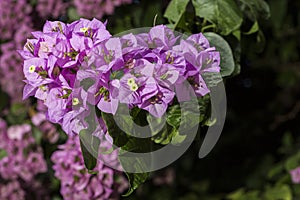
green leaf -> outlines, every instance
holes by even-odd
[[[192,0],[192,2],[195,8],[196,15],[207,20],[208,21],[216,25],[217,29],[219,30],[222,35],[227,35],[236,30],[241,26],[243,20],[242,18],[242,14],[238,7],[234,1],[235,0]]]
[[[206,32],[208,33],[204,33],[205,37],[209,40],[210,46],[212,46],[216,47],[216,50],[220,52],[220,56],[221,60],[220,65],[221,69],[221,73],[222,77],[231,75],[233,72],[235,68],[235,64],[232,51],[229,45],[226,41],[225,39],[224,39],[219,35],[215,33],[211,32]],[[219,77],[215,77],[216,80]]]
[[[295,196],[299,197],[300,193],[300,185],[298,184],[294,184],[290,187],[292,187],[292,191],[294,192],[294,196]]]
[[[120,80],[124,74],[124,72],[122,71],[115,71],[113,72],[112,72],[110,76],[110,80],[116,79]]]
[[[37,144],[40,145],[41,143],[43,134],[38,128],[34,127],[32,129],[32,134]]]
[[[0,160],[7,156],[7,154],[6,150],[2,149],[0,149]]]
[[[244,188],[240,188],[242,189],[239,189],[229,194],[226,198],[226,199],[231,200],[260,200],[261,198],[259,196],[260,192],[256,190],[248,191],[246,193]]]
[[[300,152],[297,153],[297,154],[290,157],[286,160],[285,165],[285,169],[288,171],[292,170],[293,169],[294,169],[299,166],[300,160]]]
[[[108,132],[113,139],[115,145],[121,148],[119,152],[119,160],[124,170],[131,168],[134,168],[138,172],[142,171],[147,168],[145,166],[151,165],[150,160],[146,160],[142,157],[135,157],[127,156],[127,154],[131,152],[138,153],[142,153],[151,152],[152,147],[152,143],[151,138],[138,138],[130,136],[126,132],[130,133],[130,132],[134,131],[132,127],[133,126],[133,122],[132,118],[136,118],[140,118],[141,111],[139,109],[135,109],[131,113],[131,117],[124,111],[122,106],[115,116],[102,112],[101,114],[104,121],[107,127]],[[124,196],[129,196],[134,190],[138,188],[139,185],[146,181],[149,175],[149,172],[141,173],[130,173],[126,172],[130,184],[130,188]],[[118,120],[118,124],[115,122],[114,117]],[[122,129],[117,125],[119,124],[122,128]],[[142,134],[141,132],[136,134]]]
[[[292,194],[291,190],[288,185],[278,185],[272,188],[267,189],[265,193],[264,194],[265,199],[268,200],[292,200]]]
[[[181,102],[181,106],[183,111],[181,116],[180,129],[187,133],[188,133],[188,131],[193,129],[195,126],[199,125],[199,115],[200,107],[198,103],[198,99],[193,99],[189,102]],[[191,102],[194,101],[196,102]],[[201,117],[201,112],[200,115]]]
[[[102,117],[106,125],[109,135],[113,138],[113,142],[115,146],[121,147],[125,145],[128,141],[128,139],[127,135],[124,131],[119,128],[114,119],[112,114],[108,114],[108,113],[101,112]]]
[[[238,41],[242,40],[241,39],[241,31],[239,30],[235,30],[235,32],[234,30],[232,34],[237,38]]]
[[[137,118],[139,113],[140,113],[141,109],[137,107],[135,107],[131,109],[130,112],[130,116],[134,119],[136,119]]]
[[[152,137],[152,139],[155,143],[165,145],[169,144],[172,140],[173,142],[173,137],[176,135],[178,135],[178,133],[177,129],[167,124],[166,123],[162,130],[160,130],[157,134]]]
[[[272,178],[278,175],[282,172],[283,172],[284,167],[282,163],[280,163],[272,167],[269,171],[267,175],[267,178],[271,179]]]
[[[165,12],[164,17],[168,18],[168,19],[170,22],[175,24],[174,28],[176,28],[176,26],[180,20],[184,13],[188,4],[189,0],[172,0],[169,4]]]
[[[58,196],[54,196],[53,198],[52,196],[52,200],[62,200],[62,198]]]
[[[100,146],[100,140],[96,137],[92,135],[92,133],[86,130],[81,130],[79,134],[80,138],[80,144],[85,165],[88,170],[92,170],[96,167],[98,154],[99,144]]]
[[[199,103],[199,99],[193,99],[189,102],[183,102],[179,105],[175,104],[169,107],[167,111],[167,123],[171,126],[177,129],[179,128],[188,130],[192,128],[196,125],[200,123],[200,119],[198,119],[199,113],[199,111],[201,116],[201,109]],[[200,107],[194,107],[196,103]],[[194,102],[192,104],[192,101],[196,101]]]
[[[230,75],[233,76],[238,75],[240,73],[241,69],[240,63],[241,61],[241,46],[239,41],[238,44],[234,47],[233,48],[233,54],[235,62],[235,67],[234,72]]]
[[[170,106],[167,111],[167,123],[171,126],[177,129],[178,129],[182,120],[182,124],[183,123],[189,120],[188,116],[192,116],[193,112],[190,112],[188,108],[183,115],[183,117],[181,112],[180,105],[176,104],[175,104],[171,106]],[[188,123],[193,124],[204,122],[210,123],[210,121],[206,121],[210,118],[209,108],[210,108],[210,95],[206,95],[198,99],[198,103],[199,107],[198,108],[200,112],[199,121],[194,121],[196,120],[192,117],[191,121]],[[219,83],[222,79],[219,74],[211,73],[204,73],[203,76],[207,85],[210,87],[213,87]],[[183,136],[177,134],[173,135],[177,137],[176,141],[177,139],[177,142],[179,138],[183,139]],[[197,108],[189,108],[192,109],[192,110]]]
[[[27,110],[25,104],[20,103],[16,103],[11,106],[9,114],[6,116],[7,121],[11,124],[20,124],[24,122],[26,120],[27,116]]]
[[[206,121],[210,121],[210,110],[211,106],[210,99],[210,95],[206,95],[198,99],[198,101],[200,112],[200,117],[199,122],[202,123],[204,122],[204,125]]]
[[[0,102],[0,111],[1,111],[8,106],[9,100],[9,96],[5,93],[1,91],[3,90],[0,90],[0,97],[1,95]]]
[[[167,111],[167,119],[166,119],[168,124],[176,128],[178,128],[180,124],[181,118],[181,112],[180,105],[176,104],[171,106],[170,106]]]
[[[223,81],[222,76],[220,73],[210,72],[208,73],[203,73],[202,76],[204,78],[205,82],[209,89],[210,88],[217,86],[220,82],[222,82]],[[221,69],[221,74],[222,72],[222,67]]]
[[[80,86],[83,87],[83,88],[86,92],[91,86],[95,84],[95,80],[91,78],[86,78],[80,81]]]
[[[285,174],[281,174],[283,175],[279,177],[276,181],[276,183],[277,185],[289,183],[291,182],[291,175],[288,173],[283,173]]]
[[[261,200],[260,193],[260,191],[256,190],[252,190],[254,191],[250,191],[246,193],[243,199],[246,200],[251,200],[249,199],[254,200]]]
[[[33,6],[37,5],[38,1],[39,0],[30,0],[29,2],[31,6]]]
[[[171,144],[175,145],[179,145],[186,139],[187,135],[180,135],[178,131],[174,128],[173,129],[171,141]]]
[[[291,133],[290,132],[286,132],[286,134],[285,132],[282,138],[282,145],[278,150],[278,152],[282,154],[286,154],[291,151],[293,150],[293,145],[294,139]]]
[[[74,7],[69,7],[67,11],[67,14],[70,20],[70,21],[74,21],[79,19],[80,17],[78,13],[77,12],[76,8]]]
[[[125,146],[121,147],[121,149],[119,152],[119,160],[122,166],[126,173],[130,185],[128,190],[126,194],[122,195],[125,196],[129,196],[135,190],[143,183],[146,181],[149,176],[149,172],[143,172],[144,170],[148,168],[147,166],[151,165],[151,160],[148,159],[142,156],[136,156],[132,157],[131,155],[127,156],[127,154],[131,152],[138,153],[142,153],[151,152],[152,148],[152,143],[150,138],[141,138],[129,137],[129,139]],[[126,172],[126,169],[134,169],[138,172],[142,172],[144,173],[132,173]]]
[[[99,173],[99,171],[88,170],[88,173],[92,175],[95,175]]]
[[[263,51],[266,44],[266,39],[263,32],[261,31],[263,30],[259,30],[257,36],[256,41],[257,39],[256,50],[258,53]]]
[[[152,139],[155,143],[165,145],[171,143],[174,145],[180,144],[181,143],[185,140],[186,136],[187,135],[180,135],[178,131],[179,125],[180,127],[181,117],[181,112],[180,105],[176,104],[175,104],[171,106],[170,106],[167,112],[167,115],[166,122],[163,127],[158,123],[155,127],[151,127],[156,123],[153,123],[153,118],[151,121],[149,117],[147,119],[152,131],[153,135]],[[163,120],[155,119],[157,120],[161,121]]]
[[[240,4],[240,8],[245,15],[251,20],[254,22],[258,20],[260,18],[268,19],[270,16],[270,9],[268,4],[263,0],[239,0]]]
[[[242,187],[241,189],[239,189],[231,193],[226,196],[226,199],[235,200],[235,199],[239,199],[244,195],[245,191]]]
[[[259,32],[259,26],[257,21],[254,22],[256,23],[254,23],[249,31],[245,33],[242,34],[246,35],[249,35],[257,32],[258,30]]]
[[[121,196],[127,197],[133,193],[136,189],[148,179],[149,175],[149,173],[126,173],[127,177],[129,181],[129,188],[126,194],[125,194]]]
[[[146,118],[147,120],[148,126],[149,124],[151,136],[154,136],[158,134],[163,130],[164,130],[166,125],[165,120],[164,120],[161,118],[157,118],[148,113]]]
[[[204,125],[207,126],[214,126],[212,125],[216,124],[217,120],[216,118],[212,119],[206,119],[208,120],[204,121]]]

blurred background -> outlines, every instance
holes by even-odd
[[[119,186],[127,184],[123,176],[115,172],[114,177],[118,176],[123,181],[114,181],[116,186],[106,186],[116,193],[107,198],[103,196],[95,199],[107,199],[111,198],[157,200],[177,199],[182,200],[219,200],[223,199],[242,200],[283,200],[300,199],[300,133],[300,1],[284,0],[254,0],[248,1],[240,0],[234,1],[243,19],[238,32],[223,33],[220,23],[214,25],[213,20],[207,19],[199,14],[195,6],[200,0],[188,1],[187,5],[177,8],[180,15],[179,19],[169,15],[166,11],[171,3],[180,5],[181,0],[172,1],[164,0],[94,0],[0,0],[0,119],[0,199],[72,199],[69,195],[71,188],[62,188],[62,180],[52,168],[60,162],[51,157],[60,144],[65,143],[66,137],[60,128],[47,122],[44,115],[43,106],[33,100],[22,101],[23,80],[22,60],[15,49],[22,49],[31,31],[41,30],[46,20],[59,20],[65,22],[71,22],[82,17],[90,19],[95,17],[103,21],[108,20],[107,28],[113,35],[133,28],[154,26],[152,24],[167,24],[178,31],[188,33],[197,33],[201,31],[213,31],[223,36],[230,45],[235,56],[236,66],[234,73],[225,79],[228,108],[226,122],[221,137],[212,152],[202,160],[197,157],[202,139],[196,140],[187,152],[177,161],[167,168],[152,174],[150,179],[128,198],[118,196],[126,189]],[[214,3],[220,6],[221,13],[232,5],[226,0],[218,0]],[[23,167],[31,158],[34,162],[40,159],[34,166]],[[94,199],[83,196],[76,196],[80,199]],[[265,7],[260,9],[261,2]]]

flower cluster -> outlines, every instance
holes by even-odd
[[[46,107],[43,103],[42,101],[38,101],[36,106],[37,112],[33,111],[31,119],[32,123],[43,133],[43,138],[53,144],[57,142],[59,138],[59,134],[55,125],[49,122],[46,117]]]
[[[7,128],[5,123],[2,119],[0,122],[1,126],[0,142],[0,149],[6,152],[6,156],[3,157],[0,161],[0,174],[3,179],[10,180],[15,180],[19,178],[27,182],[32,181],[35,175],[39,173],[47,172],[47,166],[43,156],[43,152],[41,147],[37,146],[35,140],[32,135],[31,127],[29,124],[17,125],[12,126]]]
[[[132,0],[96,0],[92,1],[88,0],[73,0],[73,2],[72,2],[76,8],[79,15],[88,18],[94,18],[92,17],[101,18],[104,16],[102,15],[109,15],[113,14],[115,7],[117,7],[121,5],[122,4],[128,4],[132,2]]]
[[[66,3],[62,0],[38,0],[37,3],[36,9],[39,14],[39,16],[43,18],[52,17],[57,18],[66,13],[66,11],[68,4]]]
[[[47,167],[46,162],[44,158],[42,148],[36,144],[36,142],[32,135],[32,127],[28,124],[10,126],[9,128],[4,120],[0,119],[0,150],[1,154],[0,165],[0,200],[5,199],[20,200],[25,199],[25,196],[29,190],[35,191],[28,196],[33,196],[40,198],[46,199],[47,195],[47,192],[45,192],[40,183],[35,176],[40,173],[43,173],[47,171]]]
[[[107,14],[111,14],[114,12],[114,8],[126,3],[131,3],[131,0],[109,0],[87,1],[80,1],[74,0],[70,1],[58,0],[38,0],[35,2],[30,2],[26,0],[19,0],[15,1],[7,0],[0,0],[0,31],[1,39],[0,44],[1,48],[0,55],[0,74],[1,78],[0,83],[2,90],[6,92],[11,98],[13,102],[20,102],[22,99],[21,93],[22,93],[21,89],[25,84],[21,81],[24,79],[23,75],[18,66],[20,66],[21,60],[20,56],[16,53],[15,49],[20,49],[25,43],[35,25],[39,26],[36,20],[30,15],[33,13],[37,13],[39,17],[44,19],[49,18],[53,18],[58,19],[64,16],[67,12],[67,8],[73,5],[77,10],[78,14],[84,17],[91,18],[95,16],[99,18]]]
[[[59,150],[54,152],[51,158],[54,163],[53,168],[55,172],[55,176],[61,181],[61,193],[65,200],[88,199],[92,200],[111,199],[115,193],[122,193],[126,188],[128,184],[122,175],[110,168],[105,166],[102,161],[98,161],[97,165],[94,170],[98,174],[90,174],[85,167],[82,155],[80,148],[80,141],[78,136],[69,136],[67,142],[63,145],[59,146]],[[113,161],[117,159],[117,153],[116,154],[112,154],[108,157]],[[110,148],[108,143],[104,144],[101,144],[101,148]],[[115,180],[118,177],[119,181]]]
[[[30,5],[29,4],[28,5],[26,0],[10,1],[12,0],[1,0],[0,5],[0,28],[1,40],[13,38],[14,32],[19,29],[20,24],[29,24],[31,23],[31,19],[29,15],[32,9]]]
[[[24,200],[25,198],[25,192],[21,187],[19,182],[15,180],[14,180],[4,184],[0,184],[0,200]]]
[[[25,60],[23,69],[27,84],[24,89],[24,98],[33,95],[40,100],[44,101],[48,109],[47,115],[48,119],[52,122],[61,124],[64,129],[70,128],[71,117],[65,114],[76,112],[82,112],[81,110],[72,112],[72,104],[76,106],[76,98],[71,98],[75,92],[74,84],[79,67],[83,62],[85,57],[92,48],[103,41],[111,37],[110,33],[106,29],[104,24],[95,19],[91,21],[83,19],[67,25],[60,22],[47,22],[44,27],[42,32],[33,32],[35,39],[28,40],[21,54]]]
[[[23,81],[24,77],[22,73],[20,73],[20,68],[17,67],[22,65],[22,59],[18,53],[14,50],[18,47],[16,43],[11,41],[1,45],[1,50],[2,54],[0,57],[0,77],[1,75],[0,84],[2,89],[11,97],[13,103],[14,102],[20,102],[22,99],[22,89],[24,85]]]
[[[32,31],[31,26],[31,18],[29,15],[32,9],[30,5],[25,0],[15,1],[8,0],[4,0],[0,2],[0,27],[1,41],[6,43],[1,44],[0,57],[0,74],[1,78],[0,83],[2,90],[6,92],[11,97],[13,102],[20,102],[21,100],[22,88],[24,85],[22,81],[24,79],[23,75],[20,71],[20,68],[22,60],[16,51],[16,49],[21,48],[24,44],[31,31]]]
[[[90,114],[90,105],[97,106],[100,111],[115,114],[120,103],[125,104],[130,108],[136,107],[146,110],[155,117],[160,117],[166,112],[168,105],[172,103],[176,94],[176,96],[180,102],[189,98],[189,91],[184,83],[188,82],[197,96],[203,96],[210,92],[202,77],[202,73],[219,72],[220,56],[214,47],[210,47],[207,39],[201,34],[192,35],[185,39],[179,40],[170,29],[163,25],[155,26],[147,33],[141,33],[136,35],[130,34],[119,37],[112,37],[103,23],[95,19],[91,20],[81,19],[70,24],[65,24],[61,22],[46,22],[42,32],[33,32],[34,39],[29,40],[20,54],[25,59],[23,69],[26,80],[26,85],[24,89],[24,98],[32,96],[44,101],[47,108],[47,117],[52,122],[61,124],[63,129],[69,134],[77,133],[88,126],[84,119]],[[101,123],[101,119],[97,120]]]
[[[96,0],[92,1],[88,0],[73,0],[66,2],[62,0],[38,0],[37,2],[36,9],[39,14],[40,17],[45,18],[50,17],[54,18],[58,18],[62,16],[67,13],[67,8],[71,6],[75,7],[76,11],[78,15],[90,19],[94,17],[98,18],[102,18],[105,15],[112,15],[114,12],[115,8],[120,6],[124,4],[128,4],[132,2],[132,0]]]

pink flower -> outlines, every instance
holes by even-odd
[[[298,184],[300,183],[300,167],[298,167],[290,171],[291,179],[292,177],[292,182]]]
[[[0,160],[0,174],[3,179],[10,180],[14,180],[20,178],[27,182],[31,182],[36,174],[42,173],[47,171],[47,166],[43,156],[43,152],[41,147],[36,144],[35,140],[32,135],[31,127],[29,124],[17,125],[12,126],[7,129],[6,123],[0,119],[0,148],[6,152],[6,156]]]
[[[80,146],[79,135],[71,136],[64,145],[59,146],[59,150],[55,151],[50,159],[54,162],[53,168],[55,172],[55,176],[61,181],[61,193],[66,200],[69,199],[71,200],[78,199],[105,200],[114,195],[114,191],[120,194],[127,188],[128,184],[125,180],[121,178],[122,182],[121,184],[119,181],[115,183],[115,176],[122,177],[116,171],[106,166],[100,161],[98,159],[98,163],[94,170],[98,173],[95,175],[88,173],[85,167]],[[109,158],[110,159],[104,158],[105,162],[117,162],[117,152],[113,152]],[[103,147],[109,148],[109,142]]]
[[[21,187],[18,181],[12,181],[5,184],[0,184],[0,199],[3,200],[21,200],[25,199],[25,192]]]

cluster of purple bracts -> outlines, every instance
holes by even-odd
[[[119,195],[128,187],[128,184],[123,176],[119,172],[108,167],[104,165],[103,161],[98,160],[97,165],[94,170],[97,174],[88,173],[88,171],[85,167],[83,158],[82,153],[80,147],[80,140],[78,134],[73,136],[69,136],[67,142],[64,144],[59,146],[59,149],[53,153],[51,159],[54,163],[53,168],[55,172],[55,176],[59,179],[61,183],[61,187],[60,191],[65,200],[75,200],[88,199],[93,200],[118,199]],[[110,163],[116,163],[118,166],[117,157],[118,154],[115,150],[113,153],[108,155],[104,158],[100,158]],[[101,148],[106,150],[112,147],[109,142],[105,142],[101,144]]]
[[[130,108],[137,107],[147,111],[155,117],[161,117],[175,98],[179,99],[187,99],[183,82],[188,82],[192,87],[196,96],[201,97],[210,92],[202,77],[203,73],[220,72],[220,56],[214,47],[210,47],[208,41],[201,33],[192,35],[185,40],[175,36],[172,30],[163,25],[159,25],[152,28],[147,33],[133,34],[128,34],[118,37],[113,37],[106,29],[106,25],[96,19],[91,20],[81,19],[70,24],[65,24],[58,21],[46,23],[42,32],[33,32],[34,39],[29,39],[24,48],[20,53],[24,59],[24,72],[26,85],[24,89],[23,99],[33,96],[43,101],[47,108],[47,117],[51,122],[61,124],[65,132],[72,135],[88,127],[84,120],[90,113],[90,105],[95,106],[102,112],[115,114],[120,104],[125,104]]]

